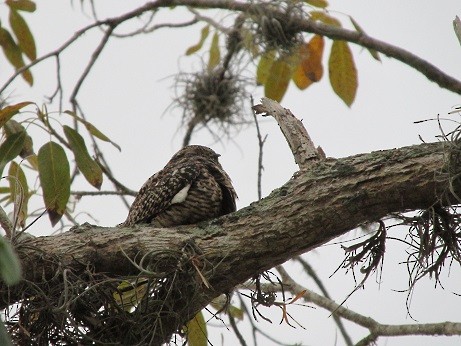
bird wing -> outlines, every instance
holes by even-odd
[[[214,177],[218,183],[222,193],[222,215],[237,211],[236,210],[236,200],[238,197],[232,185],[231,179],[225,171],[220,167],[210,167],[211,170]]]
[[[161,171],[155,174],[147,180],[138,193],[130,209],[127,219],[123,224],[129,226],[138,223],[148,223],[160,213],[174,203],[180,203],[184,201],[187,196],[188,189],[198,176],[200,172],[200,168],[196,165],[192,165],[188,164],[171,169],[166,167]]]

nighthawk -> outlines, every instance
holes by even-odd
[[[237,195],[232,185],[230,177],[223,169],[218,160],[219,155],[208,147],[196,145],[189,145],[178,151],[171,159],[164,168],[149,178],[141,188],[132,204],[126,220],[120,226],[132,226],[136,224],[150,224],[156,227],[169,227],[196,223],[230,213],[236,210],[236,201]]]

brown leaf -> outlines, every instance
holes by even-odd
[[[14,115],[18,114],[20,109],[28,105],[33,104],[33,102],[23,102],[16,104],[7,106],[1,109],[0,110],[0,128],[4,126],[8,120],[12,118]]]
[[[299,51],[300,61],[293,75],[293,79],[298,88],[302,90],[306,88],[314,82],[318,82],[323,76],[323,70],[322,59],[324,47],[324,41],[323,36],[316,35],[305,45],[301,46]]]

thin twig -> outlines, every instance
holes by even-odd
[[[322,281],[318,276],[314,269],[310,265],[307,261],[306,261],[300,256],[296,258],[308,275],[312,278],[319,288],[322,293],[326,298],[331,299],[331,298],[325,286]],[[331,314],[334,320],[344,339],[345,343],[349,346],[353,344],[352,340],[342,322],[340,318],[335,314]]]
[[[228,316],[231,327],[234,333],[242,346],[246,346],[247,344],[244,338],[240,332],[236,324],[235,318],[233,317],[231,312],[228,312]]]
[[[129,191],[71,191],[71,194],[78,197],[89,196],[101,196],[108,195],[125,196],[127,195],[132,196],[136,196],[136,192],[131,190]]]
[[[106,45],[112,33],[116,26],[115,24],[109,26],[109,28],[105,31],[104,35],[99,44],[93,53],[89,62],[76,84],[71,94],[70,98],[70,102],[74,105],[77,103],[76,98],[81,86],[91,70],[102,51]]]
[[[258,195],[258,199],[259,201],[262,197],[262,172],[264,168],[263,165],[263,147],[267,138],[267,134],[262,138],[261,134],[258,120],[255,112],[252,112],[254,119],[257,135],[259,151],[258,158],[258,166],[257,177],[258,179],[257,183]],[[251,100],[252,108],[254,105],[253,98],[251,96]]]

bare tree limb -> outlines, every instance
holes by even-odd
[[[450,336],[455,335],[461,335],[461,323],[448,322],[424,324],[408,324],[396,325],[382,324],[371,318],[360,314],[344,307],[325,297],[307,289],[294,281],[282,266],[277,266],[277,270],[280,274],[283,282],[290,291],[295,295],[305,290],[304,299],[326,309],[332,313],[342,317],[363,327],[369,329],[370,335],[361,341],[365,346],[372,341],[374,341],[380,336],[425,335],[429,336],[438,335]]]

